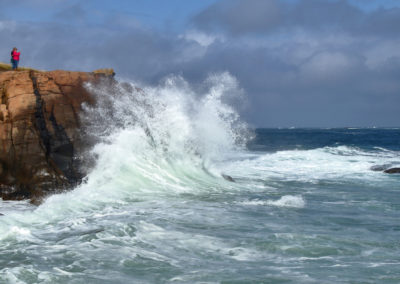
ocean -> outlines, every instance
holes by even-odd
[[[226,73],[209,77],[202,86],[192,86],[180,77],[170,77],[157,86],[140,85],[130,82],[119,83],[112,88],[87,86],[98,98],[97,106],[85,106],[82,117],[86,133],[97,143],[84,157],[90,170],[83,183],[71,191],[50,196],[38,207],[26,201],[0,201],[0,274],[0,283],[267,283],[400,283],[400,175],[392,175],[372,169],[400,166],[400,129],[366,128],[290,129],[253,129],[242,120],[233,106],[244,96],[236,80]]]

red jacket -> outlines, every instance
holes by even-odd
[[[13,60],[17,60],[18,61],[20,57],[20,52],[13,51],[12,54],[12,58]]]

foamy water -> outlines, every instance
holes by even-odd
[[[86,158],[92,166],[86,181],[71,192],[51,196],[38,208],[26,202],[0,202],[0,232],[0,283],[192,283],[398,283],[400,279],[399,237],[400,181],[398,177],[370,170],[375,165],[399,165],[400,155],[396,147],[389,148],[378,141],[371,147],[355,143],[316,146],[306,149],[263,150],[255,151],[246,149],[246,143],[253,136],[229,102],[243,95],[237,81],[227,73],[211,76],[197,92],[180,77],[170,77],[158,86],[141,86],[141,91],[131,83],[120,83],[111,88],[87,87],[98,96],[98,106],[86,106],[83,118],[88,135],[97,142]],[[266,134],[258,133],[264,147],[279,131]],[[230,175],[236,182],[225,180],[221,174]],[[317,142],[322,134],[310,131]],[[342,134],[327,131],[339,139]],[[396,137],[394,128],[388,137]],[[380,132],[371,136],[384,135]]]

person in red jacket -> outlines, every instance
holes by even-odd
[[[11,60],[12,66],[12,70],[17,70],[20,58],[20,52],[18,52],[16,47],[14,47],[11,53]]]

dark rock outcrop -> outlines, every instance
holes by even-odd
[[[221,174],[222,177],[226,180],[231,182],[235,182],[235,180],[230,176],[225,174]]]
[[[103,78],[112,78],[113,71],[104,72],[98,71],[92,73],[80,72],[58,71],[42,72],[33,70],[16,72],[11,71],[0,73],[0,148],[0,197],[4,199],[25,199],[32,198],[36,199],[59,190],[69,188],[80,182],[84,174],[79,166],[79,159],[76,158],[82,143],[79,131],[80,124],[79,115],[82,103],[94,103],[94,97],[83,87],[85,82],[98,82]]]
[[[398,167],[396,168],[391,168],[384,171],[385,173],[394,174],[400,174],[400,168]]]
[[[391,167],[391,164],[384,164],[382,165],[375,165],[370,168],[373,171],[384,171]]]

